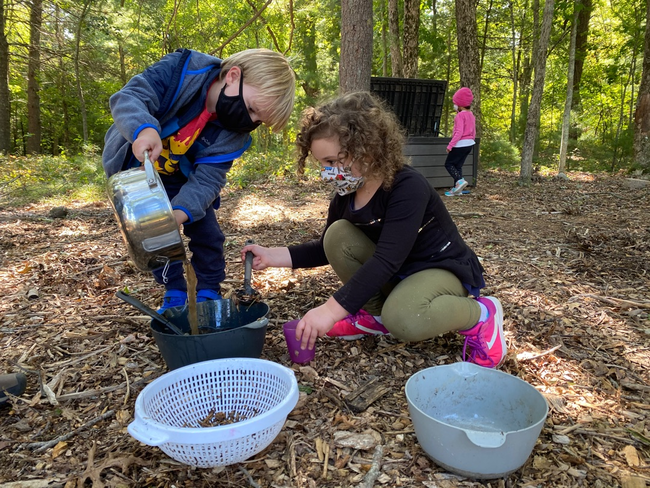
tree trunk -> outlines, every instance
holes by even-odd
[[[619,115],[614,143],[614,148],[611,165],[611,172],[615,171],[618,161],[618,155],[621,145],[620,141],[623,123],[629,121],[629,116],[625,116],[627,92],[628,86],[634,87],[634,81],[636,78],[636,62],[633,61],[630,65],[628,77],[623,86],[621,93]],[[640,37],[641,30],[636,28],[634,37],[632,40],[632,60],[636,60],[638,54],[637,47],[639,44],[637,37]],[[632,97],[633,95],[633,88],[632,90]]]
[[[533,60],[537,58],[537,54],[539,35],[539,0],[532,0],[533,23],[532,42],[532,47],[530,52],[526,51],[523,64],[523,69],[520,86],[520,111],[519,116],[520,120],[519,129],[519,134],[525,134],[526,124],[530,102],[530,97],[533,69]],[[522,18],[521,32],[525,32],[525,20]]]
[[[532,93],[530,105],[528,111],[527,122],[522,151],[522,155],[520,175],[520,184],[525,185],[530,185],[532,178],[532,165],[535,146],[539,131],[539,124],[543,91],[544,85],[548,46],[551,30],[553,18],[554,0],[546,0],[545,3],[535,63],[535,73]]]
[[[576,0],[574,4],[574,17],[572,23],[571,37],[570,41],[568,67],[567,80],[567,93],[566,97],[563,117],[561,141],[558,172],[560,174],[564,174],[566,170],[566,161],[568,148],[572,101],[573,93],[573,84],[575,64],[575,55],[578,15],[580,8],[580,0]]]
[[[339,70],[339,80],[340,92],[344,93],[359,90],[370,90],[371,73],[372,69],[373,0],[342,0],[341,5],[341,50]]]
[[[476,17],[476,3],[472,0],[456,0],[455,4],[456,14],[459,69],[461,86],[469,87],[472,91],[474,95],[474,100],[472,104],[472,110],[476,118],[476,136],[480,137],[481,129],[480,88],[480,64],[478,48]]]
[[[519,94],[519,73],[521,62],[522,40],[520,35],[518,41],[515,20],[514,6],[512,0],[509,4],[511,27],[511,48],[512,68],[513,90],[511,109],[510,122],[509,139],[510,143],[514,143],[516,139],[516,113],[517,101]],[[526,9],[524,9],[523,17],[525,20],[525,15]]]
[[[650,168],[650,1],[646,3],[646,19],[643,66],[642,76],[639,88],[635,115],[634,134],[634,154],[636,164],[646,173]]]
[[[437,19],[438,17],[437,0],[432,0],[431,5],[431,11],[432,13],[431,18],[431,22],[432,34],[434,39],[437,38],[438,34],[438,26]]]
[[[404,35],[403,56],[403,70],[405,78],[416,78],[418,69],[419,47],[419,39],[418,35],[420,22],[420,0],[404,0],[404,16],[403,31]]]
[[[573,84],[572,107],[572,111],[578,118],[582,110],[581,103],[580,88],[584,64],[588,49],[588,36],[590,19],[593,9],[593,5],[592,0],[582,0],[578,15],[578,20],[576,38],[576,46],[575,63]],[[571,125],[569,136],[571,142],[575,144],[580,135],[580,129],[575,123]]]
[[[77,94],[80,101],[80,109],[82,121],[82,132],[84,145],[88,143],[88,133],[87,114],[85,100],[83,90],[81,84],[81,76],[79,63],[80,51],[81,36],[83,24],[90,5],[90,0],[88,0],[84,5],[81,14],[79,18],[76,32],[74,60],[75,71],[77,90]]]
[[[588,36],[590,19],[593,8],[592,0],[582,0],[580,8],[578,12],[578,21],[576,37],[576,45],[575,62],[573,86],[573,104],[572,109],[576,109],[581,104],[580,87],[584,64],[588,48]]]
[[[126,66],[126,59],[125,52],[123,44],[123,40],[120,38],[118,42],[119,66],[120,80],[123,86],[129,81],[127,77]]]
[[[60,102],[60,112],[61,118],[58,124],[52,124],[51,130],[53,134],[52,154],[59,154],[62,147],[69,150],[71,141],[70,128],[70,121],[68,103],[69,96],[68,93],[68,73],[66,67],[65,61],[67,57],[66,52],[66,33],[61,21],[62,16],[60,6],[56,4],[55,11],[55,27],[54,38],[56,42],[56,48],[58,60],[58,67],[59,73],[56,84],[60,94],[59,98]]]
[[[392,77],[403,77],[403,67],[400,40],[398,0],[388,0],[388,12],[389,32],[389,36],[391,59],[391,67]]]
[[[30,13],[30,39],[28,59],[28,80],[27,97],[28,119],[27,154],[38,154],[40,151],[41,137],[41,126],[40,107],[39,84],[38,78],[40,70],[40,36],[42,21],[42,0],[33,0]]]
[[[447,32],[447,44],[446,67],[446,78],[447,86],[449,86],[451,75],[451,68],[452,52],[453,48],[452,43],[452,32],[450,28]],[[450,104],[446,103],[444,106],[444,125],[443,136],[450,136],[449,125],[449,120]]]
[[[4,0],[0,0],[3,3],[0,6],[0,153],[7,153],[11,152],[11,101],[8,81],[9,71],[9,47],[5,31],[6,21],[5,15],[6,15]]]
[[[479,72],[482,73],[483,69],[486,49],[489,25],[489,20],[490,16],[493,6],[493,0],[489,0],[489,5],[487,11],[485,15],[485,20],[483,33],[480,52],[480,68]]]
[[[300,49],[304,57],[305,69],[305,73],[302,77],[302,86],[307,98],[306,102],[311,105],[315,102],[318,97],[319,91],[319,82],[317,64],[316,28],[314,20],[308,12],[308,17],[301,19],[302,28],[299,30],[298,41],[300,45]]]
[[[388,35],[387,16],[386,1],[384,0],[380,0],[381,10],[380,9],[381,16],[381,27],[382,65],[382,76],[387,78],[388,74],[388,64],[389,58],[388,54],[389,50]]]

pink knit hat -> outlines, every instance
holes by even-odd
[[[463,87],[456,91],[452,98],[453,103],[459,107],[469,107],[474,99],[473,94],[471,90],[467,87]]]

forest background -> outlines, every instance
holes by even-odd
[[[463,84],[477,91],[481,143],[480,166],[516,170],[524,165],[527,130],[533,134],[532,168],[541,171],[558,171],[564,122],[566,170],[643,172],[648,167],[634,153],[635,113],[643,76],[644,42],[647,6],[643,0],[602,1],[469,0],[248,0],[244,1],[120,0],[2,0],[0,27],[0,151],[11,162],[0,183],[28,189],[30,182],[50,179],[66,191],[83,191],[84,183],[103,178],[98,159],[105,133],[112,121],[107,99],[134,75],[181,46],[207,52],[223,58],[249,47],[267,47],[290,56],[298,80],[297,103],[292,122],[283,133],[273,134],[263,127],[255,132],[255,147],[244,156],[231,175],[231,184],[242,185],[257,177],[294,171],[293,143],[299,113],[306,107],[337,94],[341,82],[344,42],[352,43],[348,65],[365,52],[356,48],[354,36],[345,38],[346,16],[363,15],[357,21],[370,29],[371,46],[365,53],[371,75],[445,80],[448,86],[439,135],[450,136],[453,122],[451,94]]]

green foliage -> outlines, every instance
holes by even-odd
[[[485,137],[480,140],[480,163],[482,168],[498,168],[513,171],[518,170],[521,159],[519,148],[513,145],[508,141],[502,138]]]
[[[295,110],[288,129],[279,135],[257,130],[254,145],[233,173],[235,184],[246,185],[262,174],[281,175],[294,165],[293,144],[301,110],[338,93],[341,5],[337,0],[304,0],[264,2],[207,1],[180,4],[166,0],[89,2],[77,0],[45,3],[41,39],[41,64],[38,76],[42,133],[41,151],[73,163],[75,154],[84,154],[84,144],[103,146],[103,138],[112,121],[108,98],[133,76],[176,48],[190,48],[224,57],[246,48],[265,47],[283,52],[291,58],[298,80]],[[589,27],[588,46],[580,88],[580,103],[572,115],[571,165],[614,171],[632,165],[632,123],[642,64],[645,3],[641,0],[626,0],[622,2],[595,2]],[[535,38],[531,0],[496,0],[477,3],[478,50],[482,57],[481,96],[483,138],[480,160],[491,166],[518,167],[533,73],[525,68],[535,61],[532,49]],[[448,84],[440,135],[449,135],[453,118],[450,95],[460,84],[454,1],[447,0],[421,3],[418,78],[447,80]],[[539,156],[536,164],[556,166],[566,90],[569,37],[575,2],[561,0],[556,5],[539,126]],[[17,2],[6,10],[6,34],[9,47],[12,154],[24,154],[27,137],[27,74],[30,4]],[[374,29],[373,76],[391,75],[387,27],[387,2],[374,0]],[[87,127],[87,141],[84,137],[84,119]],[[397,7],[403,16],[403,1]]]
[[[248,150],[240,159],[235,161],[231,170],[228,175],[228,184],[237,188],[245,188],[251,184],[262,181],[267,181],[274,178],[281,178],[296,173],[296,164],[294,155],[281,146],[263,153]]]
[[[30,203],[42,203],[61,204],[71,200],[93,201],[105,198],[105,186],[106,180],[99,157],[96,153],[91,151],[86,155],[79,155],[69,159],[61,156],[34,156],[30,157],[0,156],[0,163],[4,169],[0,176],[0,206],[18,206]]]

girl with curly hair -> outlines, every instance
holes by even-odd
[[[352,340],[368,335],[390,334],[403,341],[422,341],[453,330],[465,336],[464,359],[486,367],[497,367],[506,355],[501,304],[495,297],[478,297],[484,285],[483,269],[476,255],[464,242],[437,192],[430,185],[425,177],[408,165],[403,153],[405,137],[394,114],[369,92],[352,92],[304,112],[297,140],[299,155],[299,170],[303,170],[309,155],[320,163],[322,178],[334,185],[336,194],[331,201],[324,230],[320,239],[294,246],[270,248],[249,244],[242,249],[242,261],[249,250],[254,254],[253,269],[260,270],[271,267],[310,268],[329,264],[344,283],[326,302],[306,312],[298,324],[296,334],[302,348],[313,348],[317,337],[328,336]]]

